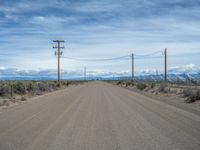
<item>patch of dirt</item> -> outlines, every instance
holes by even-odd
[[[186,109],[187,110],[194,113],[200,114],[200,101],[198,101],[191,103],[190,104],[186,103],[187,98],[183,97],[182,91],[184,90],[182,88],[170,87],[163,92],[159,92],[158,87],[153,88],[147,87],[147,88],[143,90],[139,90],[135,87],[123,87],[125,88],[136,92],[149,97],[153,99],[155,99],[177,107]]]

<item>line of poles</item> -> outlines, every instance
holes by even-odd
[[[164,53],[164,79],[166,83],[167,81],[167,48],[165,48]],[[134,75],[135,69],[134,60],[135,60],[134,56],[135,56],[133,52],[131,56],[133,57],[131,57],[132,63],[132,69],[131,67],[132,71],[132,77],[131,78],[133,82],[135,80],[135,76]]]
[[[57,51],[55,51],[55,57],[56,55],[58,60],[57,62],[58,68],[57,66],[58,72],[58,82],[60,87],[60,58],[63,52],[59,49],[64,49],[64,46],[61,46],[61,42],[62,43],[66,42],[63,40],[53,40],[53,43],[57,45],[53,46],[54,49],[57,49]],[[167,81],[167,48],[165,48],[164,53],[164,80]],[[135,79],[135,64],[134,59],[135,61],[135,54],[133,52],[131,56],[131,60],[132,68],[131,66],[132,73],[132,77],[131,78],[133,82]],[[96,59],[96,61],[106,61],[118,59],[127,58],[127,56],[121,56],[123,57],[119,57],[108,59]],[[82,61],[95,61],[95,59],[87,60],[89,59],[80,59],[70,58],[72,59]],[[87,80],[87,76],[86,67],[84,67],[84,80]],[[150,56],[148,55],[136,55],[137,56]],[[149,54],[152,55],[157,53],[159,52],[154,52],[156,53]]]

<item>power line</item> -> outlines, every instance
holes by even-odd
[[[138,60],[145,59],[156,59],[163,58],[163,56],[151,56],[147,57],[136,57],[134,58]]]
[[[135,59],[139,59],[154,58],[162,58],[164,55],[163,51],[158,51],[156,52],[144,55],[136,54],[135,55]],[[177,57],[175,58],[180,57],[196,56],[199,56],[200,54],[200,53],[183,53],[185,54],[169,55],[168,57],[170,58]],[[17,57],[26,57],[24,56],[28,57],[29,54],[13,54],[11,53],[7,54],[3,53],[5,54],[0,54],[0,58],[1,56],[4,57],[2,56]],[[91,61],[89,60],[93,61],[93,60],[95,61],[96,59],[80,59],[72,57],[66,57],[62,56],[62,58],[71,59],[71,60],[86,61]],[[36,55],[34,54],[29,57],[49,57],[49,58],[53,56],[47,55]],[[128,57],[126,58],[124,58],[124,60],[127,59],[128,61],[129,55],[131,58],[131,54],[126,56]],[[157,56],[152,56],[158,54],[159,54],[159,53],[163,55]],[[101,61],[107,60],[109,59],[98,59]],[[123,60],[122,58],[121,60]]]
[[[127,55],[118,57],[111,58],[99,59],[84,59],[72,57],[65,57],[65,56],[61,58],[63,58],[68,59],[76,61],[84,61],[91,62],[106,61],[121,60],[128,60],[132,57],[132,53],[131,55]],[[159,58],[163,57],[163,55],[161,56],[153,56],[160,53],[163,54],[163,51],[156,51],[156,52],[148,54],[143,55],[139,55],[135,54],[134,57],[136,59],[145,59],[149,58],[147,59],[154,58]]]
[[[86,61],[91,62],[102,61],[106,61],[119,60],[126,60],[127,59],[128,60],[129,59],[131,55],[126,55],[124,56],[112,58],[100,59],[83,59],[71,57],[65,57],[65,56],[61,58],[64,58],[77,61]]]
[[[162,54],[163,56],[163,51],[157,51],[155,52],[143,55],[136,54],[135,56],[138,57],[144,57],[142,58],[146,57],[153,56],[157,54]]]

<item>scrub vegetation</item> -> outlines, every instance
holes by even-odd
[[[48,92],[52,92],[60,89],[68,87],[70,85],[74,85],[83,83],[83,81],[62,81],[59,86],[58,81],[0,81],[0,106],[6,106],[10,104],[12,102],[14,103],[18,101],[26,101],[27,99],[27,98],[35,96],[44,94]]]
[[[182,84],[172,83],[166,82],[168,83],[162,82],[156,82],[138,81],[134,81],[136,82],[130,81],[126,81],[120,80],[122,81],[107,81],[109,82],[123,87],[137,89],[141,91],[149,92],[150,93],[154,93],[155,95],[160,94],[167,94],[168,96],[173,94],[179,96],[180,98],[184,98],[186,103],[192,103],[200,100],[200,86],[197,84],[192,85]]]

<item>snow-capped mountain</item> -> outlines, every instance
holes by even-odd
[[[167,75],[168,82],[169,81],[200,81],[200,73],[191,73],[193,74],[183,73],[177,74],[177,73],[175,74],[171,73]],[[162,74],[158,74],[160,75],[144,75],[136,76],[136,79],[139,80],[147,80],[156,81],[160,81],[164,80],[164,75]]]
[[[0,80],[56,80],[57,78],[57,70],[48,69],[46,70],[22,70],[15,68],[8,68],[0,67]],[[189,64],[191,65],[187,65],[178,67],[179,66],[169,68],[168,73],[168,80],[171,81],[200,81],[200,68],[193,64]],[[105,79],[112,80],[130,80],[131,78],[131,74],[130,70],[124,70],[126,71],[115,72],[93,71],[87,72],[87,80],[107,80]],[[162,81],[164,78],[163,71],[158,71],[154,69],[148,69],[144,70],[141,70],[135,73],[135,78],[138,80]],[[62,71],[61,74],[61,78],[64,79],[79,80],[83,80],[84,78],[84,74],[83,70],[73,71],[74,70],[70,71]]]

